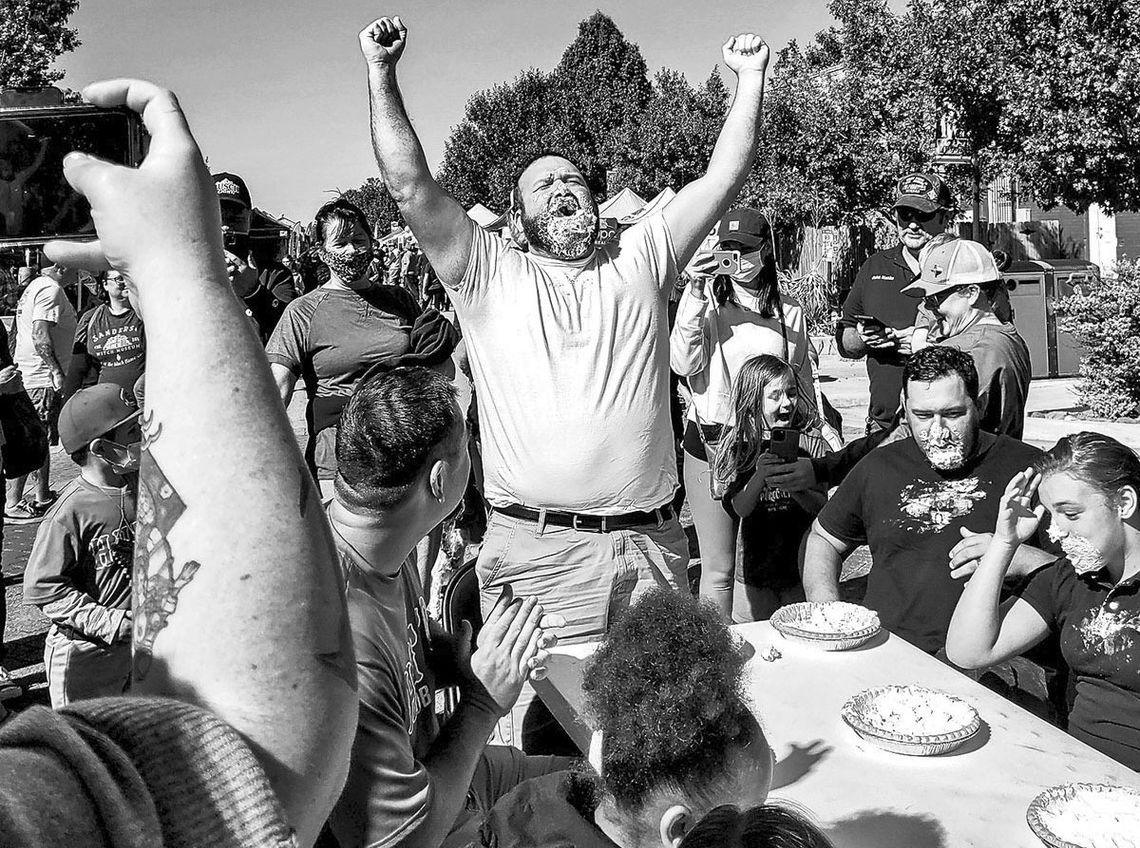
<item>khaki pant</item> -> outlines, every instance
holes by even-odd
[[[128,641],[107,646],[81,639],[70,638],[53,625],[48,632],[45,644],[45,668],[52,707],[58,708],[75,701],[97,697],[122,695],[129,686],[131,671],[131,646]]]
[[[675,516],[665,523],[603,533],[553,526],[492,512],[476,568],[483,615],[488,615],[504,586],[509,584],[516,598],[536,596],[546,612],[560,614],[567,622],[557,633],[562,644],[597,640],[642,593],[657,587],[688,591],[688,540]],[[501,720],[493,741],[523,748],[523,721],[535,693],[528,683],[511,713]]]

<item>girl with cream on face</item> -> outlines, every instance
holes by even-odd
[[[1015,476],[1006,489],[992,542],[960,599],[950,625],[946,649],[951,662],[969,668],[983,668],[1021,653],[1044,639],[1053,630],[1059,630],[1062,654],[1076,682],[1068,729],[1074,736],[1134,769],[1140,769],[1140,487],[1140,460],[1132,450],[1108,436],[1086,432],[1064,437],[1035,466]],[[1017,596],[1000,603],[1002,582],[1016,549],[1031,536],[1047,511],[1051,516],[1050,536],[1060,543],[1065,557],[1033,574]]]

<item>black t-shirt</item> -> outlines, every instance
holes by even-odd
[[[843,327],[855,327],[857,315],[869,315],[879,319],[886,326],[898,329],[913,326],[921,300],[901,293],[901,289],[913,282],[916,275],[903,257],[904,246],[900,245],[874,254],[861,266],[854,283],[843,304],[843,314],[837,330],[837,339],[841,341]],[[902,389],[902,372],[906,358],[893,351],[869,350],[867,354],[867,371],[870,382],[870,417],[884,426],[888,425],[898,408]]]
[[[884,627],[930,653],[944,647],[949,622],[965,583],[950,576],[949,553],[962,540],[961,527],[974,532],[993,532],[1002,494],[1010,479],[1042,454],[1038,449],[1011,438],[979,432],[979,451],[965,468],[946,474],[933,469],[913,437],[876,449],[855,466],[817,517],[823,530],[852,545],[869,544],[873,561],[864,604],[878,612]],[[1029,542],[1040,547],[1040,539]]]
[[[1077,738],[1131,768],[1140,771],[1140,573],[1114,585],[1105,570],[1079,576],[1066,557],[1034,573],[1020,594],[1060,636],[1062,654],[1075,679],[1076,696],[1069,717],[1069,731]]]
[[[242,299],[246,314],[255,327],[263,345],[268,341],[287,305],[263,286],[259,284],[252,294]]]
[[[132,308],[119,315],[115,315],[108,305],[103,304],[91,310],[80,320],[75,339],[75,351],[85,353],[98,365],[98,383],[115,383],[131,394],[138,379],[143,373],[145,365],[145,338],[142,320]]]
[[[285,305],[297,297],[297,293],[294,276],[288,268],[279,262],[274,261],[263,269],[259,269],[258,276],[259,284]]]
[[[740,529],[741,545],[741,567],[736,570],[736,580],[749,586],[782,590],[799,585],[801,581],[799,570],[799,549],[804,535],[810,528],[815,515],[806,510],[786,491],[776,488],[764,488],[752,513],[741,519]],[[722,502],[726,511],[735,516],[732,500],[750,481],[754,473],[754,469],[739,474],[728,486]],[[822,454],[826,448],[821,438],[801,436],[800,457],[809,458]],[[813,447],[805,451],[804,443]]]
[[[560,772],[524,781],[498,801],[487,816],[481,830],[479,844],[485,848],[563,848],[568,845],[577,848],[618,848],[595,823],[594,818],[600,792],[595,778],[573,772]]]

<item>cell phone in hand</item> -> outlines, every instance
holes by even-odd
[[[866,329],[873,331],[885,331],[886,327],[884,323],[879,319],[873,316],[867,315],[855,315],[855,320],[865,325]]]
[[[739,273],[741,256],[740,251],[731,251],[720,250],[713,251],[712,255],[716,263],[715,274],[733,275]]]
[[[774,427],[772,430],[769,450],[775,456],[785,462],[791,462],[796,460],[798,456],[800,433],[798,428]]]
[[[0,248],[38,245],[54,239],[91,239],[95,233],[88,202],[63,179],[63,158],[72,151],[81,151],[118,164],[134,167],[141,163],[145,150],[145,136],[139,116],[130,110],[83,106],[2,106],[0,110]]]

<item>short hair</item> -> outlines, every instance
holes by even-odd
[[[707,797],[724,773],[730,748],[747,745],[762,734],[746,703],[743,687],[744,652],[713,607],[680,591],[656,589],[645,594],[611,628],[585,668],[583,685],[587,711],[602,732],[602,781],[620,810],[637,814],[660,786],[679,787],[692,797]]]
[[[963,381],[968,396],[976,402],[979,395],[979,377],[973,358],[965,352],[947,346],[931,345],[910,356],[903,369],[903,393],[908,394],[908,385],[911,381],[929,383],[946,377],[957,376]]]
[[[349,506],[367,510],[378,510],[390,507],[402,499],[426,467],[439,456],[449,453],[462,430],[460,414],[455,404],[456,392],[451,382],[441,374],[421,366],[395,368],[365,379],[359,384],[342,412],[336,436],[337,475],[335,482],[336,491]]]
[[[1121,488],[1131,486],[1140,492],[1140,459],[1133,450],[1115,439],[1099,433],[1085,431],[1063,437],[1033,465],[1043,478],[1058,473],[1066,473],[1091,485],[1111,501],[1115,501]]]
[[[680,844],[680,848],[833,848],[830,839],[803,814],[796,810],[771,803],[767,803],[744,811],[733,805],[718,806],[708,813],[687,833]]]
[[[364,212],[357,206],[342,196],[326,203],[318,210],[314,218],[313,229],[314,238],[318,245],[323,245],[330,231],[334,225],[348,225],[359,224],[372,240],[372,229]]]
[[[521,178],[527,169],[537,161],[543,158],[554,157],[561,158],[571,163],[583,176],[587,183],[588,188],[593,192],[594,188],[589,176],[579,162],[572,157],[561,151],[550,149],[545,149],[540,152],[527,158],[516,170],[511,183],[510,200],[512,209],[517,208],[521,210],[522,200],[520,185]]]

